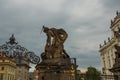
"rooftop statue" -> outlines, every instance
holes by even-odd
[[[46,33],[47,37],[47,39],[45,47],[45,52],[42,53],[41,56],[43,60],[45,59],[60,58],[68,58],[69,57],[66,52],[64,48],[63,42],[64,43],[68,36],[68,34],[62,29],[50,28],[43,26],[43,32]]]

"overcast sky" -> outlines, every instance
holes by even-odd
[[[34,51],[36,55],[40,56],[41,53],[44,52],[44,48],[46,41],[46,36],[44,33],[40,34],[43,25],[44,25],[51,28],[54,27],[60,29],[58,28],[63,28],[68,34],[68,39],[66,40],[64,45],[67,52],[70,56],[72,59],[72,57],[77,58],[77,63],[81,69],[85,69],[89,66],[93,66],[100,70],[101,69],[100,54],[98,51],[99,49],[99,44],[103,44],[104,40],[108,40],[106,39],[111,36],[110,29],[110,20],[113,19],[116,15],[116,10],[120,11],[120,0],[0,0],[0,45],[4,44],[7,40],[8,41],[9,37],[13,34],[15,35],[16,39],[19,43],[21,45],[25,47],[31,51]]]

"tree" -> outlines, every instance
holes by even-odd
[[[88,67],[85,77],[85,80],[101,80],[100,76],[101,74],[99,73],[101,72],[96,69],[96,68],[89,66],[91,67]]]
[[[80,76],[81,72],[80,70],[77,70],[77,80],[82,80],[81,78],[81,74]]]

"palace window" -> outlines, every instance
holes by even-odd
[[[6,60],[1,60],[4,62]]]
[[[4,70],[4,67],[2,67],[1,70]]]

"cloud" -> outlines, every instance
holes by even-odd
[[[118,9],[119,10],[120,9],[119,6],[120,1],[118,0],[113,1],[115,0],[104,0],[106,1],[102,0],[100,1],[103,5],[105,9],[106,7],[106,10],[112,9],[113,10]]]
[[[40,34],[43,25],[50,27],[63,28],[68,34],[68,38],[65,43],[64,45],[67,52],[71,57],[76,57],[77,59],[77,64],[78,64],[80,68],[86,68],[91,65],[97,67],[99,70],[101,65],[100,60],[100,56],[98,51],[99,49],[99,44],[104,42],[103,41],[105,40],[111,35],[110,30],[110,21],[115,15],[116,10],[120,11],[119,2],[120,4],[119,0],[114,1],[112,0],[73,0],[45,0],[0,0],[0,43],[1,45],[7,41],[8,41],[9,37],[14,33],[17,41],[19,42],[19,44],[34,52],[38,55],[39,55],[44,51],[44,47],[46,42],[46,36],[44,33]]]

